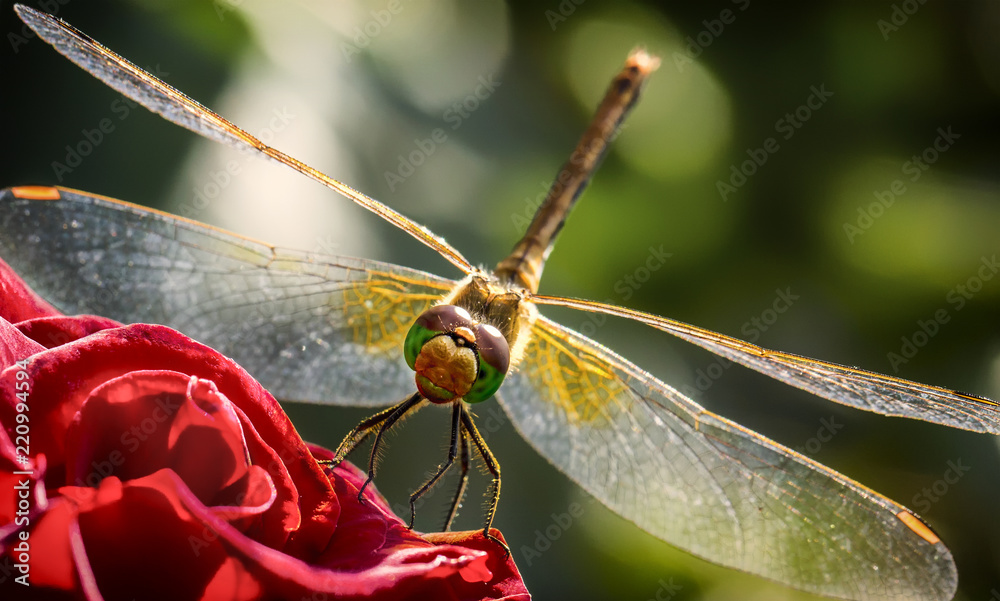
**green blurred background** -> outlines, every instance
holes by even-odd
[[[508,251],[629,50],[638,44],[663,57],[663,64],[571,220],[548,266],[542,292],[608,301],[665,315],[777,348],[1000,398],[1000,277],[979,265],[998,254],[1000,217],[1000,4],[993,2],[818,2],[761,6],[757,2],[671,3],[334,2],[53,0],[34,5],[57,13],[100,41],[290,154],[370,194],[443,235],[475,262],[492,265]],[[383,259],[454,277],[452,266],[358,208],[293,173],[214,145],[141,110],[131,110],[110,91],[35,39],[23,38],[9,2],[4,2],[1,113],[5,126],[0,185],[57,183],[157,207],[286,246]],[[960,573],[959,599],[984,600],[1000,597],[1000,477],[995,439],[843,409],[738,367],[724,370],[713,356],[632,324],[552,311],[559,320],[604,342],[720,413],[804,453],[919,511],[954,552]],[[505,533],[530,590],[540,599],[805,599],[783,587],[708,564],[658,541],[596,504],[532,450],[493,406],[479,411],[505,482],[496,524]],[[425,410],[398,432],[386,454],[377,485],[398,508],[444,455],[447,413]],[[367,412],[315,406],[287,406],[304,437],[332,447]],[[718,188],[772,137],[777,147],[744,183],[723,195]],[[457,526],[478,528],[485,478],[477,477]],[[114,127],[73,167],[65,155],[104,120]],[[437,494],[420,509],[418,528],[437,529],[448,494]],[[920,490],[944,481],[950,460],[970,469],[932,502]],[[925,169],[906,163],[934,145],[940,130],[959,135],[926,154]],[[890,358],[913,338],[924,345],[903,363]],[[640,284],[653,249],[671,255]],[[439,127],[447,138],[429,153],[427,141]],[[824,429],[831,419],[843,426],[830,438]],[[796,297],[790,305],[779,303],[778,289]],[[830,94],[806,108],[816,89]],[[582,515],[559,527],[571,507]]]

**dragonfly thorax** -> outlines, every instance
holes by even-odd
[[[435,403],[448,403],[458,400],[474,403],[486,400],[496,392],[506,375],[509,365],[509,350],[507,341],[501,332],[494,326],[477,322],[466,309],[452,305],[438,305],[424,312],[411,327],[404,342],[404,352],[407,363],[416,373],[416,385],[422,396]]]

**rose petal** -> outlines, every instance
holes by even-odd
[[[204,593],[201,598],[205,600],[223,599],[243,600],[253,600],[262,598],[266,595],[259,582],[243,568],[242,564],[234,558],[227,558],[214,574],[212,579],[206,587]]]
[[[135,371],[108,381],[94,389],[68,430],[66,438],[67,467],[66,482],[95,487],[102,477],[114,475],[124,480],[139,478],[164,468],[171,468],[208,505],[231,504],[228,500],[215,497],[245,475],[248,463],[240,425],[231,405],[211,383],[170,371]]]
[[[449,544],[482,550],[487,554],[482,563],[470,565],[463,574],[464,584],[455,584],[455,590],[462,598],[477,599],[511,599],[526,600],[531,598],[513,559],[494,542],[485,538],[479,530],[474,532],[450,532],[425,534],[424,538],[436,544]],[[500,531],[494,529],[490,532],[499,539],[504,540]],[[485,577],[488,572],[490,577]]]
[[[31,505],[30,509],[37,511],[44,510],[47,502],[41,480],[45,470],[44,455],[36,461],[26,457],[22,454],[23,447],[19,448],[14,445],[4,430],[0,428],[0,540],[2,540],[8,531],[17,531],[16,519],[19,515],[19,501],[23,499]]]
[[[12,324],[0,316],[0,370],[5,370],[13,366],[16,362],[24,360],[43,350],[43,346],[27,337]],[[16,373],[15,376],[15,388],[11,391],[15,394],[7,399],[9,403],[16,403],[17,393],[24,391],[16,389]],[[9,425],[9,422],[2,422]]]
[[[14,271],[7,263],[0,259],[0,317],[10,322],[15,323],[38,317],[61,315],[60,312],[36,294]]]
[[[65,461],[65,433],[92,389],[104,382],[132,371],[165,368],[212,381],[253,423],[262,440],[276,452],[291,479],[295,481],[299,499],[294,508],[286,503],[286,508],[302,514],[301,525],[289,540],[289,544],[302,547],[293,551],[297,556],[321,552],[327,545],[336,517],[329,512],[337,507],[327,480],[278,403],[241,368],[226,357],[166,327],[138,324],[98,332],[85,338],[34,355],[28,367],[32,385],[32,406],[34,430],[38,437],[32,446],[35,452],[45,452],[54,466]],[[0,395],[12,398],[16,384],[11,373],[0,374]],[[13,413],[0,405],[0,423],[11,423]]]
[[[78,521],[89,561],[102,595],[107,601],[136,598],[137,592],[144,592],[141,597],[152,599],[201,599],[207,589],[220,586],[216,579],[222,572],[222,582],[240,581],[247,600],[255,598],[259,588],[246,584],[255,581],[254,576],[234,562],[225,549],[211,534],[211,530],[182,503],[178,503],[178,490],[186,490],[186,500],[196,499],[171,470],[162,470],[151,475],[122,484],[113,477],[103,479],[100,490],[89,501],[80,503]],[[104,489],[120,487],[119,494],[104,494]]]
[[[75,506],[63,499],[57,499],[50,506],[43,519],[39,519],[36,527],[31,530],[28,541],[33,550],[32,554],[34,561],[29,561],[31,586],[50,587],[70,591],[78,587],[79,582],[75,565],[71,538],[67,535],[76,517]],[[40,562],[41,554],[44,553],[44,560]]]
[[[268,466],[271,486],[275,489],[275,498],[269,510],[252,526],[256,529],[252,534],[253,538],[268,546],[281,549],[295,556],[308,557],[316,555],[315,549],[325,546],[335,526],[336,517],[339,512],[339,505],[333,490],[328,487],[326,503],[318,503],[310,518],[311,522],[308,527],[302,528],[302,515],[299,509],[299,494],[287,468],[276,451],[264,443],[256,429],[244,413],[236,406],[235,411],[241,421],[251,462],[258,466]]]
[[[250,466],[244,479],[246,482],[240,482],[241,490],[237,505],[221,506],[214,506],[210,508],[216,517],[231,522],[237,522],[241,519],[260,515],[273,505],[276,497],[276,489],[268,472],[259,466]],[[259,541],[255,533],[246,533]]]
[[[119,322],[98,316],[86,315],[68,317],[61,316],[41,317],[22,321],[16,324],[17,328],[28,337],[47,348],[51,348],[74,341],[101,330],[112,328],[121,327]]]
[[[413,535],[413,541],[392,547],[380,549],[368,568],[359,567],[356,562],[324,568],[309,564],[264,546],[243,536],[227,523],[212,523],[206,520],[216,531],[220,541],[230,546],[230,554],[241,558],[243,564],[259,578],[269,592],[281,598],[296,598],[321,593],[342,597],[405,598],[411,594],[430,593],[425,598],[459,598],[449,594],[439,597],[436,592],[454,590],[454,585],[463,581],[460,575],[462,570],[483,559],[488,553],[483,551],[451,545],[433,546]],[[200,515],[205,510],[192,498],[186,499],[184,491],[178,490],[179,497],[193,515]],[[332,544],[337,544],[337,536],[344,532],[346,526],[339,524]]]

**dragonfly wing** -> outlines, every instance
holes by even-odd
[[[18,5],[14,10],[39,36],[79,66],[121,94],[137,101],[168,120],[216,141],[239,147],[245,146],[246,140],[209,110],[128,61],[102,47],[83,33],[57,18],[29,7]]]
[[[393,403],[414,390],[413,372],[407,367],[401,353],[403,337],[416,317],[452,288],[453,282],[419,271],[379,262],[280,249],[198,223],[114,200],[60,188],[13,188],[0,191],[0,255],[48,300],[69,314],[94,313],[127,322],[164,323],[234,358],[278,398],[285,400],[372,406]]]
[[[760,349],[761,353],[747,350],[744,342],[734,346],[729,340],[718,341],[704,338],[698,335],[700,329],[689,325],[689,329],[675,329],[667,331],[711,351],[786,383],[833,401],[884,415],[906,417],[981,433],[1000,434],[1000,407],[991,399],[881,374],[853,367],[812,359],[794,354]]]
[[[374,199],[269,146],[166,83],[104,47],[82,32],[58,18],[22,5],[16,5],[15,10],[22,20],[42,38],[70,60],[110,87],[170,121],[215,141],[224,143],[243,151],[274,160],[338,192],[349,199],[386,220],[434,250],[467,274],[474,269],[459,252],[429,230]]]
[[[608,304],[565,298],[536,296],[532,299],[541,304],[548,304],[604,313],[636,320],[671,334],[764,374],[832,401],[884,415],[907,417],[982,433],[1000,434],[1000,405],[994,400],[940,387],[923,384],[857,368],[766,349],[737,339],[678,321]]]
[[[655,536],[709,560],[816,593],[850,599],[952,599],[958,581],[951,553],[923,523],[904,507],[811,460],[705,409],[609,350],[549,320],[539,316],[519,370],[507,377],[500,399],[518,430],[540,453],[607,506]]]

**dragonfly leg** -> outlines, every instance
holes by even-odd
[[[398,405],[386,409],[364,420],[348,433],[339,445],[335,453],[334,458],[328,459],[318,460],[319,464],[327,465],[333,468],[340,464],[355,448],[365,441],[372,432],[395,411]]]
[[[502,547],[509,558],[510,550],[508,546],[490,532],[497,508],[500,492],[501,478],[499,464],[476,427],[467,409],[463,404],[461,416],[463,428],[477,448],[484,462],[487,469],[493,477],[493,486],[483,532],[485,537]]]
[[[470,458],[469,442],[467,433],[462,429],[460,436],[461,460],[460,466],[461,470],[460,480],[442,531],[448,531],[456,517],[464,495],[468,481],[469,474]]]
[[[461,414],[460,401],[453,406],[451,434],[451,438],[448,455],[446,460],[430,478],[410,496],[410,505],[411,515],[408,528],[412,529],[414,524],[416,507],[414,503],[436,484],[438,480],[442,477],[453,464],[458,453],[458,448],[460,444],[460,431],[461,423],[460,418]],[[444,531],[448,529],[446,524]]]
[[[392,408],[389,413],[384,419],[380,420],[380,424],[372,427],[376,429],[376,434],[369,457],[368,471],[366,480],[360,489],[358,495],[359,502],[364,503],[363,494],[369,484],[374,480],[377,461],[384,433],[390,429],[394,424],[407,415],[407,413],[419,405],[423,400],[419,393],[418,393]]]
[[[397,411],[405,405],[412,405],[415,397],[410,397],[403,402],[385,409],[359,423],[340,443],[332,459],[319,460],[318,463],[329,466],[333,468],[340,464],[354,449],[366,440],[368,436]]]
[[[338,447],[333,459],[319,461],[320,464],[336,467],[345,459],[347,455],[363,442],[375,431],[376,437],[369,459],[368,477],[358,493],[359,501],[363,502],[363,492],[374,479],[375,467],[383,433],[398,421],[412,411],[419,408],[423,399],[419,394],[415,394],[400,403],[386,409],[362,421],[345,437]]]

